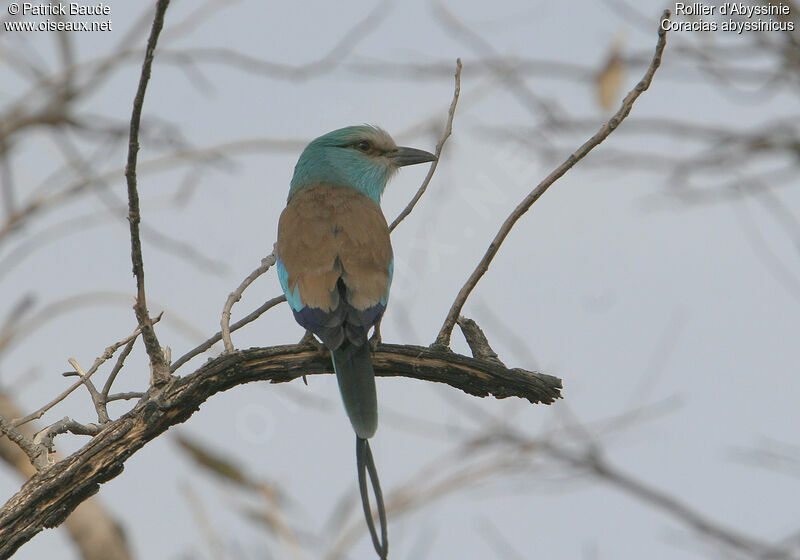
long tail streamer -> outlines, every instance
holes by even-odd
[[[358,479],[364,514],[374,547],[381,560],[386,560],[388,556],[388,529],[383,497],[372,453],[367,439],[356,437],[356,451]],[[380,526],[380,537],[378,536],[374,522],[369,497],[367,482],[367,474],[369,477],[375,498]]]

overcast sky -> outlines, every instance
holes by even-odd
[[[796,478],[736,461],[734,452],[774,441],[797,445],[797,344],[800,322],[798,247],[752,198],[686,206],[669,197],[673,178],[662,168],[624,160],[608,165],[620,151],[667,156],[693,154],[698,144],[635,129],[637,120],[669,119],[745,130],[780,116],[797,119],[797,91],[776,88],[730,96],[721,82],[709,86],[681,45],[743,45],[747,35],[676,32],[669,39],[662,69],[620,130],[552,187],[518,224],[463,310],[479,322],[504,363],[562,377],[564,400],[547,407],[516,399],[477,399],[445,386],[399,378],[378,380],[381,426],[372,443],[385,492],[399,486],[426,463],[454,448],[462,430],[477,430],[492,417],[536,438],[576,419],[589,427],[640,407],[656,407],[619,431],[596,433],[615,466],[733,529],[773,542],[798,529],[800,491]],[[322,59],[373,7],[372,2],[233,2],[177,29],[197,5],[177,0],[169,8],[144,110],[141,162],[176,149],[148,141],[169,126],[179,130],[189,147],[204,148],[241,140],[286,140],[271,150],[231,150],[220,165],[189,165],[140,176],[143,223],[194,248],[219,266],[213,273],[177,256],[155,236],[144,237],[144,255],[150,312],[166,311],[158,333],[175,358],[218,330],[224,299],[271,251],[294,164],[306,141],[331,130],[360,122],[380,125],[404,145],[433,150],[451,100],[456,56],[463,59],[462,91],[452,135],[427,194],[394,234],[395,278],[382,332],[387,343],[431,344],[453,299],[507,214],[535,185],[594,132],[556,138],[552,158],[513,138],[533,140],[544,119],[480,66],[477,49],[444,28],[431,3],[419,1],[389,3],[340,60],[313,67],[308,79],[290,80],[247,72],[207,57],[194,68],[179,67],[163,53],[222,46],[275,64],[302,65]],[[200,499],[222,539],[243,558],[266,558],[275,541],[235,513],[242,500],[200,472],[177,450],[172,432],[195,436],[229,454],[253,475],[280,482],[306,532],[318,536],[340,497],[356,493],[352,435],[332,376],[313,376],[308,386],[249,384],[211,398],[189,421],[154,441],[126,462],[124,473],[101,488],[99,498],[120,518],[138,558],[209,558],[185,488]],[[611,487],[548,469],[508,478],[498,477],[389,522],[392,558],[415,558],[424,548],[429,558],[509,558],[487,531],[506,541],[526,559],[609,558],[692,559],[707,551],[685,525]],[[127,221],[109,215],[106,198],[90,196],[42,217],[16,240],[78,215],[101,213],[109,218],[33,251],[1,277],[0,314],[4,316],[19,293],[32,292],[41,306],[74,294],[103,292],[102,302],[53,319],[0,360],[2,384],[17,387],[20,403],[32,411],[62,390],[69,356],[85,365],[135,328]],[[638,1],[633,16],[618,2],[449,2],[449,8],[500,55],[511,55],[599,71],[614,39],[642,62],[626,70],[623,91],[635,85],[656,42],[657,17],[672,4]],[[547,70],[528,77],[529,89],[570,115],[600,125],[607,113],[597,105],[593,80]],[[141,54],[121,66],[80,108],[100,118],[128,119],[139,74]],[[26,89],[2,59],[9,49],[34,49],[48,69],[56,66],[55,33],[0,33],[0,109]],[[16,146],[13,177],[22,198],[63,159],[56,144],[39,133]],[[111,2],[112,32],[73,33],[78,60],[109,53],[142,15],[140,2]],[[296,342],[303,334],[283,304],[232,337],[239,348]],[[386,190],[382,208],[390,220],[402,209],[426,173],[425,165],[402,169]],[[72,558],[64,531],[37,535],[14,558]],[[233,318],[242,316],[281,291],[272,271],[248,289]],[[44,418],[93,421],[89,398],[79,391]],[[148,369],[139,354],[120,375],[118,390],[142,390]],[[93,159],[99,172],[123,168],[125,151],[113,149]],[[397,64],[435,64],[439,69],[411,78]],[[777,275],[754,240],[759,238],[779,260],[785,275]],[[796,188],[775,191],[789,209],[800,206]],[[3,496],[16,492],[20,482],[9,472],[0,478]],[[75,450],[84,439],[66,435],[56,440],[60,451]],[[108,186],[117,201],[126,197],[121,172]],[[192,183],[189,202],[176,208],[173,194]],[[363,537],[351,557],[370,558],[371,544]],[[468,352],[459,332],[453,334],[454,350]],[[0,247],[0,263],[15,248],[13,243]]]

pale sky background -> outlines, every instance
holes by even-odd
[[[681,46],[745,42],[744,35],[672,33],[660,72],[619,131],[551,188],[518,224],[463,311],[479,322],[505,364],[561,376],[566,399],[548,407],[516,399],[477,399],[446,386],[399,378],[378,380],[381,425],[373,444],[384,490],[389,493],[433,457],[443,455],[459,441],[457,428],[478,429],[485,417],[467,412],[464,402],[537,438],[573,417],[591,426],[641,406],[657,405],[658,414],[645,414],[601,441],[614,465],[728,527],[774,542],[800,528],[800,488],[795,477],[736,461],[734,452],[773,441],[797,445],[799,297],[790,280],[778,280],[751,239],[755,227],[796,283],[800,281],[797,244],[751,199],[700,205],[677,204],[665,195],[671,181],[664,169],[601,165],[620,149],[667,155],[694,154],[698,143],[632,132],[636,119],[670,119],[746,130],[775,118],[797,119],[797,91],[775,88],[730,99],[721,86],[706,85]],[[338,127],[362,123],[378,124],[400,143],[432,151],[452,95],[456,56],[463,59],[462,93],[452,135],[426,196],[393,236],[396,262],[392,296],[382,331],[386,342],[427,345],[432,342],[452,301],[509,211],[595,129],[556,139],[556,158],[543,160],[534,149],[509,142],[541,122],[512,95],[479,71],[476,53],[441,28],[428,1],[395,2],[341,63],[306,80],[290,81],[252,74],[211,61],[183,71],[161,56],[161,51],[224,46],[271,62],[302,65],[322,58],[374,5],[369,2],[231,2],[177,39],[171,32],[197,5],[178,0],[169,9],[144,109],[144,131],[173,125],[193,147],[208,147],[243,139],[290,139],[284,149],[229,154],[225,164],[140,175],[143,222],[225,264],[222,274],[209,274],[163,250],[160,243],[144,238],[144,257],[150,312],[166,311],[158,333],[176,358],[216,331],[225,297],[270,253],[295,161],[306,141]],[[149,444],[125,463],[125,472],[100,488],[99,499],[120,518],[138,558],[211,558],[183,490],[188,484],[203,504],[222,540],[241,558],[282,558],[281,550],[268,535],[235,514],[242,497],[201,473],[176,449],[174,432],[197,437],[239,461],[252,475],[279,482],[297,508],[292,515],[308,534],[319,535],[339,497],[356,493],[353,440],[333,376],[313,376],[309,386],[250,384],[213,397],[187,422]],[[480,530],[489,524],[525,558],[558,560],[636,558],[680,560],[713,556],[683,524],[609,486],[549,470],[495,479],[390,521],[390,558],[469,558],[509,558]],[[113,218],[39,248],[0,278],[2,317],[22,292],[32,292],[41,306],[73,294],[102,291],[121,297],[53,319],[0,360],[0,382],[17,388],[20,402],[32,411],[62,390],[69,356],[88,366],[107,346],[136,328],[128,297],[133,293],[127,221]],[[650,22],[622,17],[609,1],[538,2],[448,2],[448,6],[499,53],[600,69],[614,36],[622,37],[624,55],[651,55],[659,16],[671,4],[646,0],[634,5]],[[570,115],[601,123],[592,83],[538,73],[526,81],[535,94],[556,100]],[[127,121],[140,71],[140,53],[80,107],[95,115]],[[15,148],[15,179],[21,199],[59,164],[62,156],[49,138],[33,134]],[[46,67],[56,66],[53,33],[26,33],[23,40],[2,30],[0,37],[0,108],[26,90],[2,60],[7,47],[35,49]],[[111,1],[113,32],[74,34],[78,60],[101,55],[113,48],[141,15],[142,3]],[[283,304],[232,337],[239,348],[296,342],[303,335]],[[23,237],[74,216],[107,211],[99,197],[89,196],[45,216],[0,250],[0,263]],[[388,187],[382,207],[390,221],[402,209],[426,173],[425,165],[403,169]],[[50,530],[23,546],[15,559],[74,558],[63,530]],[[415,80],[397,73],[357,73],[355,64],[442,63],[441,71]],[[281,291],[273,272],[256,281],[233,311],[237,319]],[[94,421],[88,396],[78,391],[44,418]],[[143,390],[148,373],[140,352],[119,377],[118,390]],[[198,183],[188,203],[176,210],[169,201],[188,175]],[[115,149],[92,160],[98,170],[122,169],[125,153]],[[8,498],[21,484],[9,470],[1,472],[0,491]],[[140,162],[170,152],[143,139]],[[800,205],[796,187],[776,191],[789,209]],[[438,431],[409,426],[406,416],[451,427]],[[61,451],[73,450],[85,439],[65,435],[56,440]],[[371,558],[373,549],[365,535],[351,557]],[[626,73],[625,92],[644,72],[643,64]],[[122,174],[109,187],[118,199],[126,197]],[[459,331],[454,332],[454,350],[467,352]],[[217,349],[180,370],[189,373]]]

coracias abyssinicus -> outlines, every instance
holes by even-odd
[[[367,336],[368,330],[379,322],[386,308],[393,271],[393,255],[387,223],[379,205],[381,196],[390,177],[402,166],[432,161],[437,158],[433,154],[417,149],[397,146],[388,133],[379,128],[363,125],[335,130],[312,141],[304,150],[295,167],[286,207],[279,220],[277,247],[277,268],[281,285],[297,322],[320,338],[330,350],[345,408],[358,438],[365,440],[375,433],[377,426],[377,402],[373,368]]]

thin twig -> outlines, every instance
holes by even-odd
[[[207,350],[222,339],[222,332],[220,331],[213,336],[184,355],[171,364],[170,370],[172,374],[180,367],[191,359]],[[278,304],[286,301],[285,295],[281,295],[271,299],[239,321],[230,326],[230,332],[233,332],[258,318],[265,312]]]
[[[106,381],[101,392],[107,403],[108,400],[108,396],[112,386],[123,366],[125,361],[132,350],[136,339],[132,338],[125,346],[119,356]]]
[[[363,19],[350,28],[334,46],[321,57],[305,64],[295,65],[253,57],[250,53],[237,51],[226,47],[211,47],[165,50],[164,55],[170,57],[178,64],[183,66],[197,62],[221,64],[250,73],[264,75],[270,78],[297,81],[303,81],[319,77],[335,70],[344,63],[358,45],[381,27],[382,22],[390,12],[391,2],[385,1],[379,4]],[[173,26],[168,33],[172,34]]]
[[[100,393],[96,388],[93,382],[89,378],[79,364],[74,358],[69,358],[69,362],[74,368],[82,383],[87,389],[93,402],[98,417],[98,421],[102,424],[108,423],[110,421],[104,401]]]
[[[455,112],[460,93],[460,87],[462,64],[458,57],[455,75],[455,84],[453,98],[449,109],[447,122],[435,149],[436,160],[433,161],[423,182],[413,198],[395,219],[389,227],[391,233],[399,224],[404,219],[409,215],[421,197],[425,192],[437,168],[442,150],[445,143],[452,133],[452,126]]]
[[[20,419],[14,420],[13,424],[17,427],[36,419],[40,418],[43,414],[62,401],[70,394],[79,387],[84,384],[84,379],[90,378],[98,369],[100,365],[112,357],[116,350],[122,346],[131,343],[140,334],[141,329],[137,328],[130,336],[106,348],[102,356],[96,359],[93,365],[83,378],[65,390],[54,399],[34,412]],[[157,323],[161,319],[162,315],[160,315],[153,320],[153,323]]]
[[[680,522],[687,525],[696,531],[722,544],[756,558],[785,559],[798,558],[787,550],[782,550],[779,546],[742,534],[707,517],[686,503],[663,491],[649,485],[614,467],[596,450],[591,449],[586,453],[572,452],[550,441],[540,441],[535,443],[538,449],[542,450],[559,460],[579,469],[586,469],[593,475],[617,488],[634,496],[638,499],[670,515]]]
[[[105,401],[110,402],[120,400],[124,400],[141,399],[147,393],[139,392],[124,392],[122,393],[118,393],[112,394],[106,397]]]
[[[95,424],[82,424],[65,416],[64,418],[38,432],[34,438],[34,443],[43,446],[50,452],[54,452],[53,441],[57,435],[69,432],[78,435],[88,435],[93,436],[98,434],[101,430],[102,426]]]
[[[448,9],[443,1],[431,2],[434,17],[442,24],[444,29],[474,51],[480,58],[497,59],[497,63],[488,65],[488,69],[494,76],[493,81],[501,83],[507,91],[516,97],[525,108],[533,114],[543,116],[545,121],[553,121],[556,117],[557,103],[553,100],[548,100],[532,91],[518,71],[511,65],[506,57],[501,57],[491,44],[470,28]]]
[[[550,186],[610,135],[629,114],[635,101],[651,84],[653,77],[661,62],[662,54],[666,44],[666,31],[662,23],[670,18],[670,10],[665,10],[660,20],[658,31],[658,41],[650,66],[643,77],[624,99],[620,108],[614,116],[601,127],[599,131],[581,146],[535,188],[514,210],[505,221],[492,241],[482,259],[458,294],[438,334],[434,346],[448,347],[453,328],[468,297],[488,268],[503,242],[515,224],[545,192]]]
[[[151,384],[156,385],[163,384],[169,377],[169,369],[154,329],[146,304],[143,261],[140,234],[140,217],[139,198],[137,188],[136,169],[139,146],[138,140],[141,116],[147,84],[149,80],[157,41],[163,25],[165,12],[170,0],[158,0],[150,36],[148,41],[140,79],[134,102],[130,125],[129,149],[125,176],[126,175],[129,204],[129,216],[131,240],[131,254],[133,270],[137,285],[137,296],[134,309],[141,331],[146,350],[150,360],[151,372]]]
[[[266,272],[275,264],[276,260],[274,251],[270,255],[262,259],[260,266],[256,269],[239,285],[237,289],[228,296],[222,313],[221,324],[221,337],[224,343],[226,353],[234,351],[234,347],[230,338],[230,317],[232,306],[241,299],[243,292],[253,281]]]

